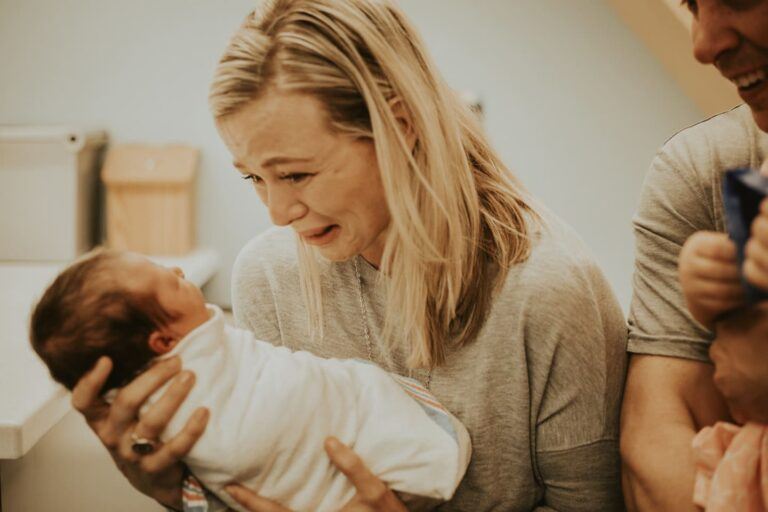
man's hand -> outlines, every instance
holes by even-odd
[[[710,330],[714,329],[714,323],[717,317],[744,304],[744,297],[736,255],[736,247],[726,234],[706,231],[701,231],[693,234],[685,243],[680,253],[679,262],[679,277],[683,293],[689,310],[695,319]],[[768,217],[766,217],[766,228],[768,231]],[[765,240],[768,244],[768,232]]]

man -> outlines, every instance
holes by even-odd
[[[712,343],[714,335],[692,319],[686,308],[677,279],[677,257],[684,242],[694,231],[725,231],[720,184],[723,170],[739,167],[759,167],[768,154],[768,54],[768,0],[690,0],[686,2],[694,17],[693,29],[694,57],[703,64],[714,65],[738,90],[746,104],[678,133],[656,155],[645,183],[635,226],[637,253],[633,300],[630,315],[630,364],[623,405],[621,447],[624,466],[624,490],[628,509],[640,511],[697,511],[692,502],[694,467],[690,442],[699,429],[720,420],[733,421],[733,413],[742,418],[768,411],[768,339],[763,343]],[[759,276],[768,274],[768,206],[753,225],[745,276],[758,286],[768,286]]]

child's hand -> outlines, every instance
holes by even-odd
[[[713,232],[701,231],[690,236],[681,250],[679,260],[679,277],[686,302],[691,313],[695,319],[710,330],[714,329],[714,321],[720,315],[743,304],[744,300],[736,254],[736,247],[726,234]],[[768,248],[768,235],[766,240]],[[766,222],[768,228],[768,216]]]
[[[745,248],[744,276],[752,284],[764,290],[768,290],[768,198],[761,203],[759,213],[752,223],[751,228],[751,236]],[[768,176],[768,159],[762,166],[761,173],[764,176]]]

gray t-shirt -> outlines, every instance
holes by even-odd
[[[679,357],[707,362],[712,334],[693,319],[686,307],[679,284],[677,266],[680,249],[689,236],[700,230],[725,231],[721,190],[722,173],[726,170],[739,167],[759,168],[768,151],[768,136],[756,126],[748,106],[743,105],[682,131],[670,139],[655,156],[644,184],[638,211],[634,219],[636,243],[636,259],[630,319],[629,351],[635,353]]]
[[[608,284],[578,236],[552,218],[548,232],[538,237],[529,260],[512,268],[476,341],[462,348],[450,350],[446,363],[432,372],[430,388],[437,398],[467,426],[472,438],[473,456],[466,476],[453,499],[439,509],[447,511],[602,511],[623,510],[618,449],[618,419],[626,362],[626,322]],[[233,303],[236,321],[263,339],[295,349],[305,349],[323,357],[369,358],[362,322],[367,322],[375,344],[374,361],[388,370],[408,376],[401,347],[384,356],[381,339],[384,314],[384,286],[376,270],[358,257],[367,314],[364,321],[353,261],[322,264],[325,340],[311,340],[308,332],[306,310],[299,284],[295,239],[290,229],[275,228],[255,238],[242,249],[233,271]],[[411,375],[425,383],[428,373],[416,370]]]

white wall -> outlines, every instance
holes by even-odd
[[[506,160],[543,200],[575,226],[593,248],[624,305],[629,301],[632,252],[630,221],[643,173],[655,150],[670,134],[701,116],[603,0],[402,0],[402,5],[422,33],[450,84],[479,92],[485,104],[488,132]],[[0,123],[72,123],[108,128],[114,142],[143,141],[152,142],[183,141],[203,148],[199,188],[199,242],[219,248],[224,267],[207,290],[209,299],[225,305],[229,300],[229,269],[240,245],[269,225],[269,219],[249,187],[236,177],[207,113],[207,85],[217,58],[230,35],[253,3],[249,0],[208,1],[200,0],[0,0]]]
[[[592,247],[625,307],[629,300],[632,251],[630,221],[643,175],[656,147],[677,129],[698,119],[700,114],[602,0],[401,0],[401,4],[418,27],[452,86],[477,91],[485,102],[488,132],[504,157],[534,192],[578,229]],[[217,58],[231,33],[254,2],[250,0],[205,1],[199,0],[0,0],[0,123],[70,123],[108,128],[114,142],[142,141],[153,142],[183,141],[201,147],[203,156],[199,186],[199,239],[202,244],[216,247],[222,254],[223,269],[207,289],[208,299],[226,305],[229,301],[229,269],[240,245],[269,225],[269,219],[249,187],[237,178],[206,110],[207,86]]]
[[[501,153],[535,193],[579,230],[595,252],[625,307],[629,302],[632,253],[631,217],[644,172],[655,150],[674,131],[701,117],[648,53],[601,0],[401,0],[402,5],[418,27],[452,86],[479,92],[485,105],[487,130]],[[207,85],[217,58],[231,33],[253,2],[249,0],[0,0],[0,123],[67,123],[108,128],[114,142],[186,142],[201,147],[203,156],[199,186],[200,242],[222,252],[223,269],[207,290],[209,299],[225,305],[229,300],[229,268],[241,244],[269,225],[268,217],[248,185],[238,179],[209,118],[206,105]],[[50,501],[39,493],[49,492],[60,510],[118,509],[116,505],[98,506],[98,495],[109,495],[109,504],[120,502],[125,510],[139,510],[144,503],[121,479],[78,418],[70,415],[23,462],[2,464],[3,510],[50,511]]]

